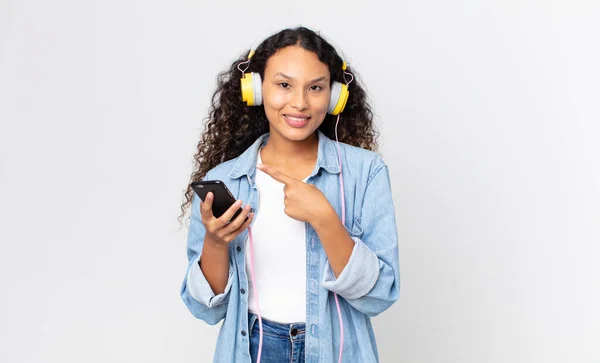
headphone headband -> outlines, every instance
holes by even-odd
[[[347,64],[345,60],[345,56],[343,54],[335,44],[335,43],[328,39],[319,32],[317,32],[307,27],[304,27],[314,32],[331,46],[339,57],[341,58],[343,63],[342,68],[345,71],[347,67]],[[278,34],[283,30],[279,30],[276,32],[270,33],[268,36],[260,38],[259,42],[256,40],[253,42],[248,54],[247,59],[251,59],[254,54],[255,54],[256,50],[264,41],[272,36]],[[294,28],[289,28],[292,29]]]

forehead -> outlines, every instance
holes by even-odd
[[[318,56],[313,52],[309,51],[297,46],[289,46],[279,50],[267,60],[265,71],[265,76],[271,77],[280,72],[294,78],[314,78],[322,76],[329,77],[329,70],[327,65],[319,60]]]

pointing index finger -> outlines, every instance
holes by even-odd
[[[277,180],[286,185],[292,183],[296,181],[295,179],[286,175],[280,171],[273,167],[263,164],[259,164],[257,167],[262,171],[269,175],[273,178]]]

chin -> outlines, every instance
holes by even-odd
[[[287,139],[291,141],[303,141],[310,137],[316,130],[317,129],[307,128],[309,127],[297,129],[295,128],[291,128],[286,126],[284,130],[282,130],[281,134]]]

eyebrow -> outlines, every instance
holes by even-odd
[[[321,76],[311,81],[310,83],[316,83],[327,79],[327,77],[325,76]],[[293,78],[280,72],[277,72],[274,77],[280,76],[287,79],[291,80]]]

